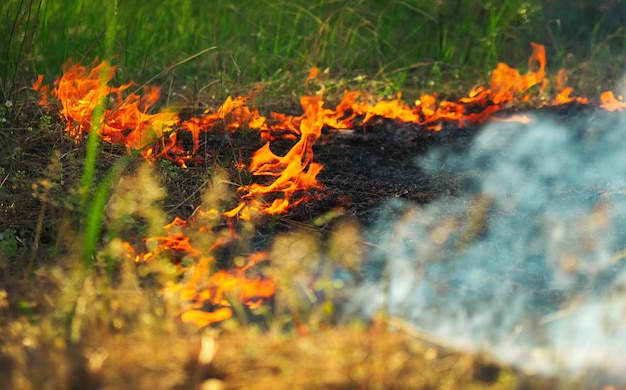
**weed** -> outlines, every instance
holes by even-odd
[[[13,229],[8,228],[1,232],[0,233],[0,255],[5,258],[8,257],[12,257],[16,255],[18,251],[18,243],[16,239],[17,232]]]
[[[24,70],[33,59],[31,55],[34,48],[34,43],[39,27],[39,18],[43,0],[12,0],[4,2],[0,10],[3,16],[0,25],[0,36],[5,40],[0,42],[0,51],[3,55],[0,60],[3,70],[0,75],[0,100],[5,101],[17,99],[17,93],[26,83],[28,75]]]

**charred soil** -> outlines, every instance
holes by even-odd
[[[376,118],[362,125],[356,125],[350,129],[339,130],[325,127],[320,138],[313,147],[314,160],[324,166],[318,177],[321,186],[301,194],[306,200],[291,209],[286,218],[300,222],[306,222],[328,211],[340,209],[367,225],[374,222],[380,212],[380,206],[390,199],[402,199],[415,204],[427,204],[444,196],[455,196],[463,184],[462,177],[455,173],[440,170],[434,173],[420,167],[418,162],[437,149],[439,155],[460,154],[468,150],[484,124],[469,123],[461,125],[457,121],[443,122],[441,131],[434,131],[414,123],[406,123],[383,118]],[[241,156],[249,156],[263,144],[256,132],[252,131],[232,134],[205,133],[200,149],[206,151],[207,163],[219,162],[232,157],[233,149]],[[590,105],[573,103],[536,109],[504,111],[499,117],[503,118],[508,115],[548,116],[560,121],[572,124],[572,128],[581,131],[576,124],[599,111],[598,115],[611,115]],[[271,142],[270,147],[275,154],[282,155],[290,149],[295,141],[278,139]],[[247,176],[246,180],[258,182],[260,178]],[[237,173],[231,168],[231,175]]]

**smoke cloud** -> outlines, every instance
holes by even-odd
[[[394,201],[386,205],[386,214],[368,234],[373,246],[364,267],[364,280],[346,307],[346,314],[370,317],[382,310],[445,340],[453,347],[470,352],[480,352],[529,372],[547,375],[561,375],[590,384],[626,383],[626,373],[623,369],[626,349],[626,140],[626,116],[590,110],[556,118],[537,116],[529,123],[493,122],[480,131],[469,150],[463,155],[436,152],[417,163],[425,169],[456,178],[460,193],[421,207]]]

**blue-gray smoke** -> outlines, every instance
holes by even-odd
[[[387,205],[388,215],[369,232],[373,248],[364,266],[365,280],[347,306],[346,312],[369,316],[383,310],[443,339],[458,349],[484,353],[525,370],[548,375],[563,375],[595,384],[611,381],[626,383],[626,117],[591,110],[566,121],[534,116],[530,124],[495,122],[482,129],[467,153],[454,156],[435,153],[419,162],[421,166],[457,180],[461,189],[457,195],[420,207],[394,202]]]

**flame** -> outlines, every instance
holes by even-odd
[[[55,87],[52,91],[52,95],[61,101],[62,107],[61,112],[67,123],[67,133],[78,141],[82,136],[93,128],[97,129],[100,137],[107,142],[126,145],[129,149],[140,150],[145,156],[158,155],[153,145],[158,140],[162,140],[166,134],[172,132],[178,116],[174,113],[164,112],[149,115],[147,111],[160,99],[160,90],[156,87],[145,86],[143,96],[132,93],[125,93],[134,83],[129,83],[116,88],[108,86],[115,73],[115,68],[103,62],[87,72],[85,67],[68,63],[65,67],[63,76],[55,81]],[[41,88],[41,78],[34,84],[34,89],[39,90],[43,96],[41,103],[47,104],[47,89]],[[101,118],[94,118],[93,114],[99,104],[103,106],[104,110]]]
[[[617,100],[612,91],[606,91],[601,94],[601,107],[608,111],[620,111],[626,108],[626,102],[623,101],[623,96],[618,96]]]
[[[68,62],[61,77],[55,80],[53,89],[43,84],[43,77],[39,76],[32,88],[41,95],[40,106],[51,107],[53,98],[61,104],[61,113],[67,122],[66,133],[78,141],[94,130],[103,141],[138,151],[148,159],[165,158],[185,167],[198,156],[202,134],[214,131],[237,132],[243,129],[255,129],[264,143],[247,162],[241,158],[232,164],[239,170],[247,169],[257,181],[239,187],[240,203],[229,211],[196,209],[198,215],[218,219],[222,216],[247,220],[258,214],[281,214],[305,200],[310,189],[323,187],[316,178],[324,166],[314,161],[313,147],[325,129],[351,129],[381,118],[416,124],[434,131],[440,130],[444,123],[456,123],[458,127],[489,120],[530,121],[524,114],[501,118],[495,114],[520,102],[538,101],[540,106],[547,103],[542,98],[547,86],[545,48],[533,42],[527,72],[522,74],[502,62],[493,70],[489,86],[476,86],[467,95],[455,101],[439,100],[437,94],[424,94],[412,104],[405,103],[398,92],[395,99],[378,101],[370,105],[357,91],[344,91],[343,97],[334,109],[327,108],[322,95],[304,96],[300,99],[303,115],[295,115],[273,112],[266,118],[248,104],[255,97],[229,97],[215,110],[207,109],[199,116],[183,120],[174,112],[154,109],[160,98],[160,88],[147,86],[140,95],[132,91],[133,82],[116,87],[109,85],[115,74],[115,67],[103,62],[90,68]],[[249,254],[244,263],[227,270],[217,270],[212,252],[238,238],[220,239],[210,226],[197,226],[195,219],[185,220],[176,218],[165,226],[163,236],[145,238],[143,251],[125,242],[128,258],[138,262],[148,262],[160,256],[174,256],[182,281],[166,285],[163,293],[176,295],[186,304],[180,313],[180,319],[203,327],[233,317],[232,305],[235,300],[249,308],[254,309],[273,296],[276,286],[274,280],[253,274],[256,265],[267,260],[267,252]],[[552,105],[572,103],[589,104],[587,98],[572,96],[573,88],[566,87],[567,75],[563,69],[558,73],[555,85],[558,93],[552,101]],[[626,106],[622,98],[608,91],[601,94],[599,107],[610,111],[623,110]],[[192,238],[192,231],[219,238],[206,250],[197,248]],[[284,155],[275,154],[271,145],[279,138],[294,143]],[[193,141],[190,149],[177,139],[179,128],[191,134]],[[305,87],[318,76],[318,67],[312,67],[304,83]],[[102,107],[102,116],[95,115],[98,107]]]
[[[149,113],[159,99],[160,92],[157,87],[145,87],[141,96],[129,91],[133,82],[118,87],[108,86],[115,73],[115,67],[103,62],[89,70],[80,65],[66,64],[62,78],[56,80],[51,91],[43,84],[41,75],[32,87],[41,93],[40,105],[50,106],[49,95],[59,100],[62,106],[61,112],[67,122],[67,133],[78,141],[94,128],[105,142],[124,145],[130,150],[138,150],[148,158],[167,158],[184,167],[198,155],[201,133],[216,131],[237,132],[244,128],[255,129],[266,143],[254,153],[248,167],[250,173],[262,181],[239,187],[241,202],[223,215],[248,219],[255,214],[281,214],[308,198],[301,194],[314,187],[322,187],[316,178],[323,166],[313,161],[312,145],[319,139],[322,128],[349,129],[381,117],[416,124],[435,131],[440,130],[445,122],[456,122],[460,128],[469,123],[480,123],[493,118],[498,111],[542,95],[549,82],[546,78],[546,55],[543,45],[531,43],[532,51],[528,61],[528,70],[524,75],[502,62],[493,70],[489,87],[478,86],[456,101],[438,100],[436,94],[424,94],[411,105],[404,102],[400,93],[394,100],[384,100],[371,104],[361,100],[360,92],[345,90],[343,98],[334,109],[325,108],[322,95],[301,97],[302,115],[295,116],[272,112],[268,118],[251,108],[246,97],[228,97],[217,110],[207,109],[201,116],[182,121],[176,113],[165,110],[155,113]],[[559,92],[551,104],[557,105],[575,102],[588,105],[587,98],[572,96],[573,88],[564,86],[568,77],[562,68],[557,75],[556,88]],[[601,95],[601,108],[608,110],[623,110],[626,104],[608,91]],[[292,148],[283,156],[276,155],[271,149],[271,142],[277,139],[286,139],[294,142]],[[193,145],[189,151],[177,139],[177,129],[187,130],[193,138]],[[104,104],[104,112],[98,124],[94,122],[93,112],[99,104]],[[304,85],[318,76],[318,68],[313,66]],[[245,169],[245,162],[238,160],[237,169]]]
[[[232,314],[230,298],[236,299],[251,309],[257,308],[266,300],[274,295],[276,289],[275,282],[271,279],[263,279],[259,277],[253,279],[246,277],[240,270],[220,270],[214,273],[210,273],[210,264],[214,260],[210,258],[201,257],[194,270],[190,271],[191,277],[186,283],[170,284],[165,288],[165,294],[178,293],[181,299],[189,303],[188,307],[181,313],[181,321],[190,322],[198,326],[203,326],[230,318]]]
[[[166,236],[145,238],[145,247],[154,249],[138,253],[136,247],[126,241],[124,245],[128,258],[138,263],[146,263],[155,259],[160,255],[185,260],[175,263],[180,281],[167,283],[163,290],[164,297],[176,297],[184,304],[178,313],[181,320],[202,327],[228,319],[233,315],[232,305],[235,300],[252,310],[260,306],[275,294],[276,284],[273,279],[254,274],[253,270],[259,264],[268,261],[268,253],[264,251],[255,252],[243,258],[243,263],[227,270],[216,270],[216,260],[212,254],[216,249],[226,246],[233,240],[238,240],[237,234],[232,234],[225,238],[207,226],[201,225],[193,218],[186,220],[176,217],[172,222],[164,226]],[[191,238],[194,232],[215,238],[213,244],[204,250],[198,248]],[[207,211],[199,210],[197,216],[218,215],[217,210],[212,209]]]
[[[306,79],[304,83],[305,85],[309,83],[308,82],[317,78],[319,73],[319,71],[317,67],[315,66],[313,66],[310,70],[309,74]]]
[[[269,142],[255,152],[250,163],[250,171],[253,175],[274,177],[275,179],[268,184],[256,184],[242,187],[238,190],[244,193],[241,204],[225,214],[228,218],[238,214],[244,219],[248,219],[252,212],[264,211],[269,214],[278,214],[286,212],[288,208],[300,203],[304,198],[300,198],[290,203],[293,193],[319,185],[315,178],[321,170],[323,165],[313,162],[313,154],[312,147],[320,136],[325,120],[322,96],[310,96],[301,98],[301,104],[306,113],[298,118],[299,126],[297,132],[300,138],[284,156],[278,156],[271,151]],[[260,196],[279,193],[283,196],[274,200],[271,204],[267,205],[258,200]]]

